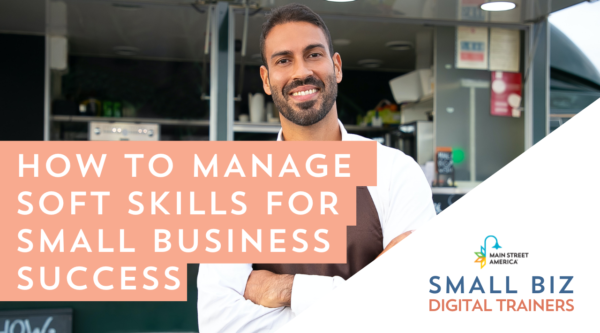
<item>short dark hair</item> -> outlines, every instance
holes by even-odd
[[[268,67],[264,52],[265,44],[265,39],[272,28],[278,25],[293,22],[305,22],[310,23],[320,28],[323,32],[327,40],[330,55],[333,55],[333,46],[330,33],[327,27],[321,17],[307,6],[302,4],[293,3],[272,9],[267,17],[267,21],[263,23],[260,39],[260,45],[261,55],[264,65]]]

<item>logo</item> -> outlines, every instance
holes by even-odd
[[[492,248],[497,250],[501,248],[496,237],[492,235],[485,237],[483,246],[481,246],[481,252],[475,252],[476,256],[478,257],[475,261],[475,263],[480,263],[481,265],[481,270],[487,263],[487,241],[490,237],[494,239],[496,243],[495,244]]]
[[[493,249],[498,250],[502,248],[499,244],[498,240],[494,235],[489,235],[484,239],[483,246],[480,247],[480,252],[474,252],[477,257],[474,263],[480,263],[480,268],[483,269],[487,264],[494,265],[516,265],[520,262],[518,261],[528,258],[528,252],[508,252],[492,251],[488,252],[488,240],[496,243],[490,248]],[[490,258],[488,263],[488,257]]]

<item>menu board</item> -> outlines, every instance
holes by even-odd
[[[450,151],[438,151],[437,154],[437,173],[440,175],[452,175],[454,171],[452,156],[452,152]]]
[[[40,333],[72,333],[72,309],[49,309],[47,310],[30,310],[8,311],[0,311],[0,333],[31,333],[35,332]]]

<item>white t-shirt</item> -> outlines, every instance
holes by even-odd
[[[252,264],[200,264],[197,282],[198,290],[198,315],[199,329],[200,333],[225,332],[256,332],[275,331],[311,305],[328,292],[346,281],[343,278],[300,274],[295,275],[292,288],[291,307],[269,308],[257,305],[243,297],[247,281],[252,269]],[[398,150],[377,144],[377,186],[367,187],[377,210],[383,234],[383,249],[395,238],[404,232],[416,229],[435,216],[431,190],[419,165],[410,157]],[[338,120],[343,141],[364,141],[369,139],[353,134],[349,134]],[[282,140],[281,130],[278,136],[278,141]]]

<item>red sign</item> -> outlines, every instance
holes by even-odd
[[[492,74],[491,99],[491,115],[496,116],[507,116],[520,117],[520,108],[522,97],[522,77],[520,73],[493,71]]]
[[[480,52],[461,52],[460,56],[462,61],[484,61],[484,53]]]

